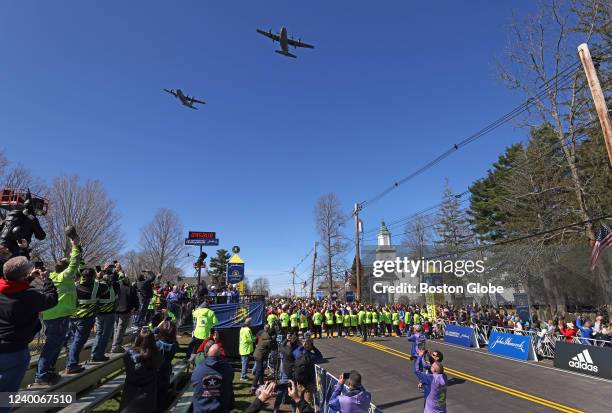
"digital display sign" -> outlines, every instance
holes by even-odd
[[[215,239],[216,237],[216,232],[209,232],[193,231],[189,231],[188,239],[194,240],[197,239]]]

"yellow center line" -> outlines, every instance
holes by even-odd
[[[570,413],[585,413],[582,411],[530,394],[511,388],[453,369],[445,367],[445,371],[452,375],[504,393],[546,406],[559,411]],[[360,344],[368,346],[375,349],[407,360],[412,360],[409,354],[377,343],[368,341],[363,342],[358,338],[350,337],[346,337],[347,339]]]

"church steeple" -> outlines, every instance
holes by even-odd
[[[378,240],[378,246],[391,246],[391,235],[384,221],[382,221],[381,224],[378,234],[377,238]]]

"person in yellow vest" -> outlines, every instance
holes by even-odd
[[[391,314],[388,309],[387,307],[384,307],[382,311],[383,326],[383,330],[384,336],[391,336]]]
[[[350,313],[350,318],[351,330],[352,334],[356,336],[357,335],[358,321],[358,316],[357,311],[356,309],[352,309]]]
[[[329,306],[325,312],[325,323],[326,335],[328,338],[333,337],[334,321],[334,314],[332,310]]]
[[[370,307],[366,307],[365,310],[365,321],[367,333],[368,336],[371,335],[372,314],[371,308]]]
[[[269,310],[269,313],[266,320],[271,330],[272,329],[274,328],[274,323],[277,319],[278,318],[276,314],[275,308],[271,307]]]
[[[248,365],[249,359],[254,350],[254,343],[255,339],[252,333],[251,328],[251,318],[246,318],[244,322],[244,326],[240,329],[239,336],[239,351],[241,358],[241,381],[247,381],[247,377]]]
[[[319,309],[316,309],[312,317],[313,322],[314,338],[317,338],[317,334],[319,339],[320,337],[321,339],[322,331],[323,316],[321,313]]]
[[[342,337],[343,317],[342,311],[338,308],[335,313],[335,318],[337,334],[338,337]]]
[[[279,317],[281,325],[281,329],[280,334],[284,337],[285,337],[289,329],[290,317],[288,313],[283,309]],[[279,333],[277,332],[270,332],[273,334]]]
[[[351,319],[350,318],[350,311],[348,311],[345,309],[343,314],[343,318],[344,328],[345,334],[344,335],[348,337],[350,334]]]
[[[96,325],[95,323],[96,334],[93,342],[91,358],[91,362],[104,362],[110,360],[105,354],[106,347],[114,329],[115,315],[115,310],[118,293],[120,287],[118,281],[119,274],[114,265],[108,264],[105,269],[105,274],[99,276],[99,284],[100,298],[98,298],[98,312],[96,316]]]
[[[367,341],[367,332],[368,326],[366,323],[366,312],[363,306],[360,307],[358,314],[358,321],[360,332],[362,338],[361,341]]]
[[[305,337],[308,330],[308,318],[306,312],[306,310],[302,310],[300,313],[300,329],[302,333],[303,337]]]
[[[189,360],[193,351],[199,347],[203,340],[204,340],[210,335],[210,331],[218,322],[217,317],[213,310],[208,308],[208,303],[205,301],[191,313],[194,321],[194,329],[192,335],[192,339],[187,349],[185,359]]]
[[[291,331],[297,336],[298,336],[299,330],[299,314],[298,312],[295,308],[291,313],[289,317],[290,321]]]
[[[71,240],[71,252],[69,260],[63,259],[55,265],[55,271],[50,273],[49,278],[56,287],[58,296],[58,304],[54,307],[43,312],[43,320],[45,327],[46,340],[39,357],[34,383],[46,385],[53,385],[60,379],[60,375],[55,371],[55,365],[68,331],[69,319],[75,311],[77,302],[76,279],[81,259],[81,249],[78,236],[74,235]]]
[[[379,320],[379,315],[378,311],[376,307],[372,307],[372,318],[373,335],[378,337],[379,333],[379,329],[378,327],[380,319]]]
[[[72,334],[68,344],[68,352],[66,364],[66,374],[77,374],[85,370],[79,363],[79,357],[82,350],[90,335],[92,329],[94,325],[97,312],[99,292],[99,285],[94,269],[84,269],[81,273],[80,282],[76,285],[78,299],[76,308],[70,319],[70,328]]]
[[[397,336],[400,337],[401,335],[401,333],[399,329],[399,315],[397,311],[398,310],[392,310],[391,316],[392,318],[392,322],[393,328]]]

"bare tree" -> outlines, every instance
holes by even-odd
[[[420,259],[421,257],[425,257],[431,247],[433,239],[433,228],[432,219],[428,216],[420,215],[406,223],[403,243],[406,247],[409,253],[416,259]]]
[[[320,264],[322,271],[318,272],[329,280],[330,295],[333,290],[333,280],[344,275],[346,264],[344,260],[344,256],[348,249],[348,245],[341,231],[345,225],[347,220],[341,209],[339,201],[334,193],[328,193],[319,198],[315,211],[315,220],[316,228],[320,238],[323,250],[320,256],[321,260]]]
[[[182,226],[178,216],[174,211],[166,208],[161,208],[157,212],[150,223],[145,226],[141,231],[140,240],[140,245],[145,263],[153,271],[161,275],[167,279],[175,276],[176,267],[179,267],[186,255],[184,243],[184,235]]]
[[[119,216],[115,209],[115,203],[108,196],[101,183],[97,180],[87,181],[81,185],[78,176],[74,175],[55,178],[48,194],[50,206],[49,212],[45,218],[48,243],[44,252],[46,258],[55,262],[68,255],[70,248],[69,242],[65,236],[64,230],[67,225],[74,225],[80,237],[85,262],[91,265],[104,263],[117,258],[124,245],[124,239],[120,230]]]
[[[135,279],[138,274],[147,269],[144,256],[143,256],[142,252],[138,252],[134,250],[130,250],[123,255],[121,259],[121,263],[124,271],[127,276],[133,279]]]
[[[258,277],[252,282],[251,289],[252,294],[257,295],[265,295],[265,296],[269,295],[270,288],[270,284],[268,279],[264,277]]]

